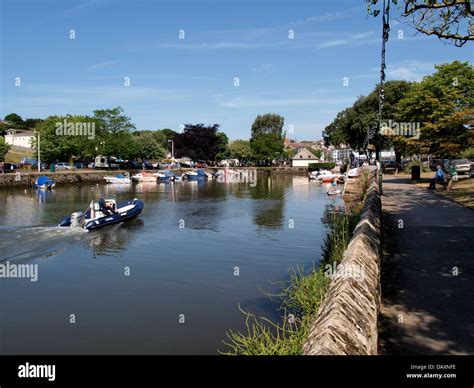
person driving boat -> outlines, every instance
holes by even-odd
[[[99,210],[106,215],[110,215],[115,213],[115,210],[112,204],[106,202],[103,194],[101,193],[98,203],[99,207]]]

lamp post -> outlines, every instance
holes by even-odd
[[[168,143],[171,143],[172,149],[171,153],[171,157],[174,161],[174,141],[172,140],[168,140]]]
[[[37,134],[37,149],[38,161],[37,159],[38,164],[37,166],[39,174],[41,171],[41,165],[40,148],[40,132],[39,132],[35,130],[34,133]]]

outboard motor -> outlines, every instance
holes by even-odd
[[[84,214],[81,212],[75,212],[71,214],[71,222],[70,226],[72,227],[81,228],[84,226],[85,220]]]

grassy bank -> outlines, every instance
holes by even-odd
[[[316,317],[320,306],[326,295],[331,279],[332,270],[340,262],[352,236],[353,231],[359,219],[359,213],[341,214],[335,213],[329,225],[330,229],[324,242],[322,259],[318,266],[306,272],[300,267],[289,269],[289,280],[280,283],[280,293],[267,295],[277,304],[277,309],[282,313],[280,321],[275,322],[265,317],[260,317],[245,311],[239,306],[245,317],[246,328],[245,332],[239,332],[228,330],[224,342],[227,348],[219,353],[231,355],[297,355],[302,354],[302,347],[308,335],[312,323]]]

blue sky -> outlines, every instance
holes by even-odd
[[[284,116],[286,129],[293,128],[292,138],[300,140],[321,138],[321,132],[333,119],[337,112],[352,104],[357,96],[368,94],[378,80],[380,56],[380,19],[367,16],[364,0],[311,1],[289,0],[156,0],[55,0],[1,0],[1,96],[0,117],[15,111],[24,118],[45,117],[55,114],[92,114],[93,110],[121,105],[139,129],[179,128],[184,123],[218,123],[231,139],[249,138],[251,125],[257,114],[278,113]],[[434,71],[434,64],[455,60],[472,61],[472,46],[456,47],[444,44],[436,38],[417,35],[409,25],[398,22],[394,11],[391,35],[387,48],[388,79],[418,80]],[[15,77],[21,77],[21,87],[15,86]],[[343,86],[343,77],[349,77],[349,86]],[[130,86],[123,85],[125,77],[130,78]],[[72,28],[75,32],[75,39],[68,38]],[[294,39],[289,39],[289,30],[294,30]],[[179,30],[184,30],[184,39],[180,39]],[[403,30],[403,39],[398,39],[399,30]],[[235,77],[239,77],[239,86],[234,86]]]

